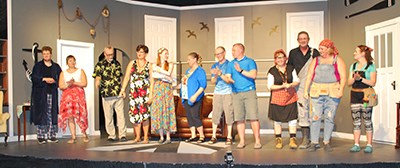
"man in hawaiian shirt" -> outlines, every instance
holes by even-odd
[[[114,110],[115,109],[117,117],[117,123],[120,141],[127,141],[126,136],[126,127],[124,113],[124,103],[123,98],[119,97],[119,94],[121,90],[121,77],[123,76],[121,67],[120,63],[116,60],[114,60],[114,48],[111,46],[106,46],[104,50],[105,59],[98,62],[95,67],[93,75],[92,75],[95,79],[95,83],[96,89],[100,89],[100,92],[102,99],[105,121],[106,132],[108,133],[108,142],[114,142],[118,140],[116,136],[114,122],[113,118]]]

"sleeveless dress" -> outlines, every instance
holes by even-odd
[[[154,79],[154,88],[153,101],[151,105],[151,131],[154,133],[158,133],[159,130],[162,129],[165,131],[169,131],[171,133],[177,132],[176,121],[175,108],[174,104],[172,84],[162,80],[163,79]]]
[[[148,119],[149,119],[150,115],[149,105],[147,103],[149,99],[149,91],[150,83],[149,79],[150,75],[149,70],[149,62],[146,63],[142,70],[138,70],[138,63],[134,59],[133,64],[131,71],[131,75],[129,85],[130,85],[129,98],[129,110],[130,122],[134,123],[135,124],[139,124],[144,121]]]
[[[65,133],[67,124],[68,118],[72,117],[76,120],[75,121],[80,128],[82,133],[85,133],[87,128],[88,128],[88,119],[87,108],[84,89],[80,87],[74,86],[63,90],[60,102],[60,108],[58,118],[58,123],[60,128],[64,131]],[[75,72],[71,73],[67,72],[68,71],[63,71],[64,79],[65,81],[69,81],[73,78],[75,81],[80,82],[81,80],[81,69],[77,69]]]

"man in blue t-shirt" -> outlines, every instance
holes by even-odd
[[[240,140],[239,144],[237,146],[238,150],[245,147],[245,125],[246,119],[250,121],[255,140],[254,149],[261,149],[262,146],[260,142],[260,128],[258,108],[257,98],[256,91],[255,83],[255,79],[257,75],[257,68],[256,64],[254,60],[244,55],[245,49],[244,45],[240,43],[233,44],[232,53],[234,59],[228,65],[226,76],[228,77],[228,82],[232,84],[233,98],[234,118],[237,124],[237,128]]]
[[[228,78],[225,75],[228,68],[229,61],[225,57],[226,52],[224,47],[220,46],[215,49],[215,56],[218,62],[212,65],[211,70],[212,77],[211,79],[211,83],[215,84],[214,95],[213,99],[212,120],[213,125],[212,130],[212,139],[207,143],[212,144],[217,142],[216,134],[217,128],[221,118],[222,114],[224,112],[227,125],[228,132],[226,140],[226,145],[232,145],[232,125],[234,122],[234,118],[232,102],[232,89],[231,84],[226,83]]]

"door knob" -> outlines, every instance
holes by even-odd
[[[396,88],[396,81],[394,81],[390,84],[393,86],[393,90],[397,89]]]

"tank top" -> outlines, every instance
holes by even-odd
[[[72,79],[72,78],[77,82],[81,82],[81,70],[79,67],[75,72],[71,73],[69,73],[69,72],[65,70],[63,74],[64,74],[64,81],[68,81]]]

